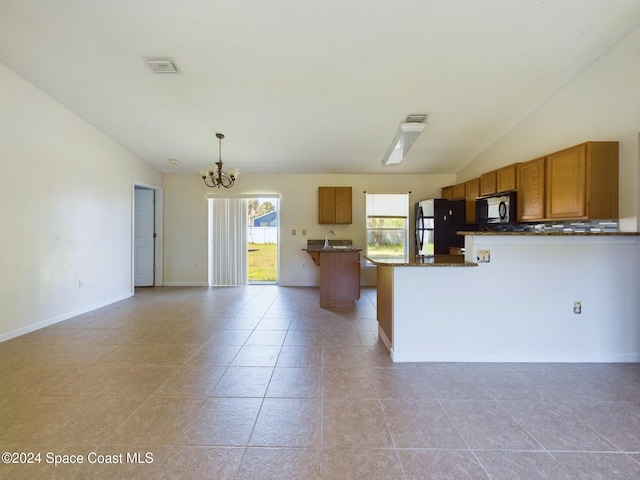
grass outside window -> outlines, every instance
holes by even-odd
[[[277,244],[273,243],[269,244],[264,244],[248,243],[248,278],[249,282],[276,282],[277,278]]]

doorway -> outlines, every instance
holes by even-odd
[[[279,222],[279,197],[268,196],[248,199],[248,221],[247,244],[248,260],[247,277],[248,283],[254,283],[272,284],[277,283],[278,278]]]
[[[132,242],[132,288],[157,286],[162,284],[162,265],[160,260],[162,256],[162,242],[161,238],[162,224],[162,191],[157,187],[137,182],[133,183],[133,203]]]
[[[249,283],[276,284],[278,279],[279,196],[271,194],[249,194],[219,196],[214,195],[208,196],[208,282],[209,286],[224,286],[245,285]]]

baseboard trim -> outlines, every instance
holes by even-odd
[[[125,294],[115,297],[105,301],[94,304],[69,312],[35,323],[1,334],[0,335],[0,343],[32,332],[58,323],[74,317],[123,300],[133,296],[133,291]]]
[[[391,356],[393,361],[398,363],[407,362],[446,362],[493,363],[640,363],[640,353],[614,353],[578,354],[550,353],[540,354],[519,354],[511,353],[497,354],[493,353],[489,354],[451,353],[407,352],[398,352],[392,349]]]

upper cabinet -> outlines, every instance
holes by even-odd
[[[523,163],[516,163],[484,173],[480,177],[458,185],[442,188],[442,198],[453,199],[465,198],[467,223],[475,223],[475,198],[498,194],[511,191],[517,191],[518,222],[569,220],[600,220],[619,219],[619,142],[587,142]]]
[[[480,196],[484,196],[498,194],[504,192],[512,191],[517,189],[517,164],[513,164],[482,174],[480,178]]]
[[[319,224],[348,224],[352,223],[352,187],[319,187]]]
[[[618,218],[618,142],[587,142],[552,154],[547,157],[545,183],[546,217],[550,219],[611,219]]]
[[[545,191],[545,157],[518,164],[516,169],[518,186],[517,199],[518,221],[522,221],[543,220],[545,213],[544,205]]]
[[[452,196],[451,200],[458,200],[465,199],[465,185],[466,184],[463,183],[455,185],[452,188]]]
[[[480,176],[480,196],[484,196],[491,195],[497,193],[496,174],[496,170],[484,173]]]
[[[517,164],[513,164],[496,170],[496,185],[497,183],[496,193],[499,193],[517,190]]]
[[[471,224],[476,223],[476,200],[480,195],[480,178],[476,178],[468,181],[465,183],[465,187],[466,197],[465,196],[466,223]]]

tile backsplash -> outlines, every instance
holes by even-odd
[[[619,232],[619,224],[618,220],[592,220],[590,221],[576,221],[552,222],[539,224],[534,226],[535,229],[547,232],[589,232],[594,233],[615,232]]]
[[[542,222],[537,224],[527,223],[513,223],[491,224],[482,227],[481,230],[506,231],[523,231],[546,232],[563,232],[568,233],[575,232],[604,233],[619,232],[619,224],[618,220],[589,220],[587,221]]]

